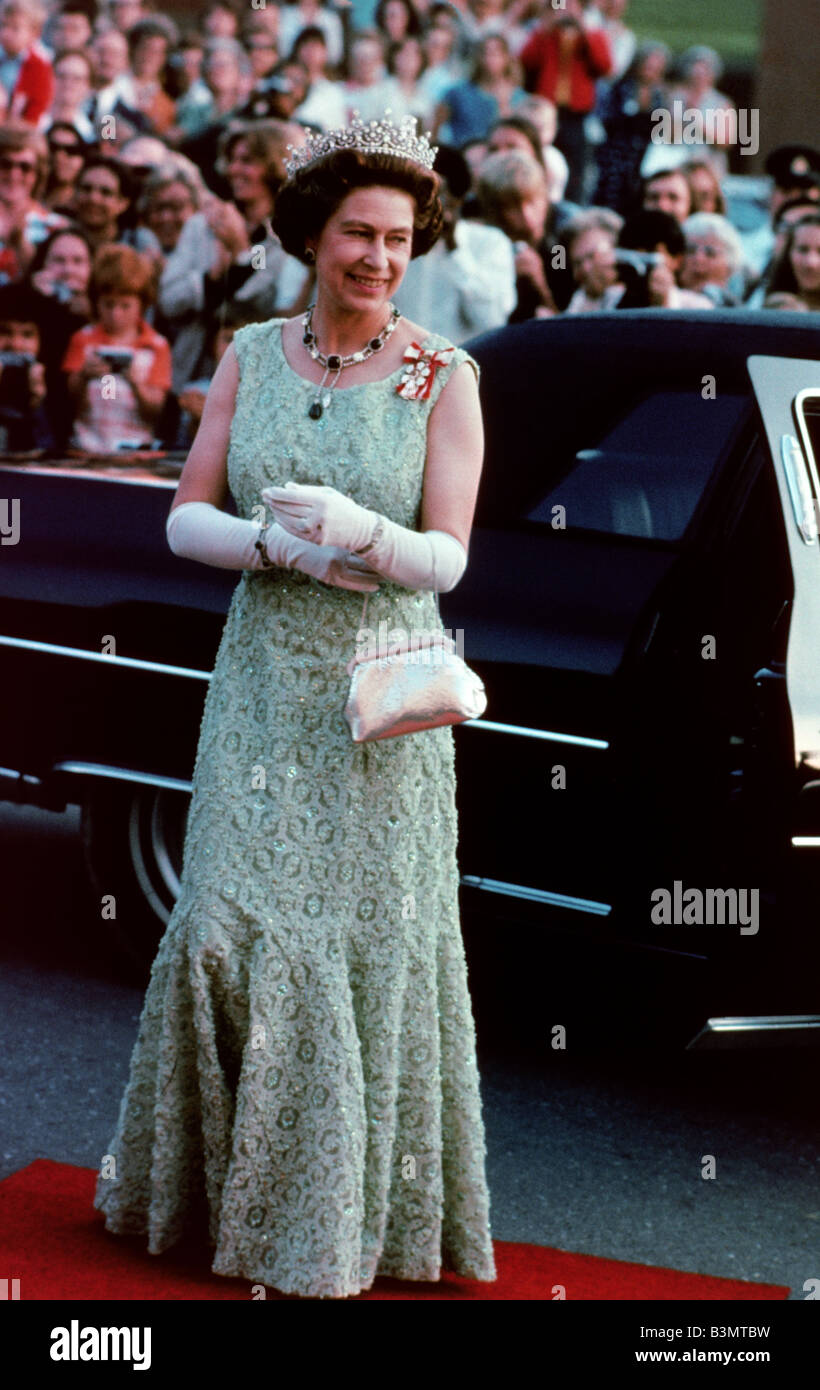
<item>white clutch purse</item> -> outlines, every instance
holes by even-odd
[[[483,682],[455,651],[455,643],[443,633],[429,633],[394,644],[371,647],[355,655],[346,666],[351,682],[344,713],[354,742],[373,741],[458,723],[481,716],[488,705]],[[364,625],[369,594],[365,594],[361,624]]]

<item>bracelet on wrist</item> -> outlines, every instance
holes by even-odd
[[[385,521],[384,517],[379,514],[370,539],[365,545],[357,549],[353,552],[357,555],[364,555],[374,547],[381,538],[384,529]]]
[[[261,558],[261,567],[266,569],[276,567],[274,562],[270,559],[267,550],[267,545],[268,533],[274,522],[269,522],[261,528],[254,542],[254,546],[259,553]]]

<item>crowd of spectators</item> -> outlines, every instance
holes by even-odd
[[[289,144],[351,120],[411,116],[435,138],[445,217],[443,236],[428,255],[412,261],[395,302],[402,311],[456,342],[507,322],[629,307],[820,310],[820,153],[797,144],[769,152],[770,224],[753,243],[729,219],[724,189],[728,150],[707,139],[675,145],[657,140],[657,115],[680,103],[703,114],[732,113],[717,54],[701,45],[676,56],[659,41],[636,42],[624,0],[297,0],[215,0],[174,20],[144,0],[0,0],[0,445],[13,449],[76,449],[92,453],[156,445],[185,448],[193,437],[211,377],[236,328],[251,321],[301,313],[311,300],[313,272],[283,251],[271,223]]]

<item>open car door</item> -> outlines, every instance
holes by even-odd
[[[790,943],[780,942],[781,953],[794,980],[813,981],[805,1007],[813,1012],[767,1016],[712,1018],[689,1046],[710,1048],[756,1042],[771,1044],[816,1043],[820,1035],[820,993],[817,989],[818,925],[817,881],[820,868],[820,468],[820,365],[815,360],[762,356],[749,357],[748,367],[764,429],[783,517],[794,586],[783,667],[758,673],[758,686],[785,686],[794,774],[788,789],[788,839],[781,876],[791,903],[780,929],[789,931]],[[770,713],[783,702],[775,696],[769,706]]]
[[[800,848],[820,850],[820,748],[820,470],[820,363],[806,360],[750,356],[748,366],[767,437],[784,517],[795,589],[790,624],[785,675],[793,728],[795,767],[805,771],[800,800],[805,804],[813,800],[816,810],[815,835],[795,836]]]

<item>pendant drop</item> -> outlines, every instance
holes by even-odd
[[[323,415],[323,408],[321,404],[318,400],[314,400],[309,408],[308,414],[311,419],[317,420]]]

